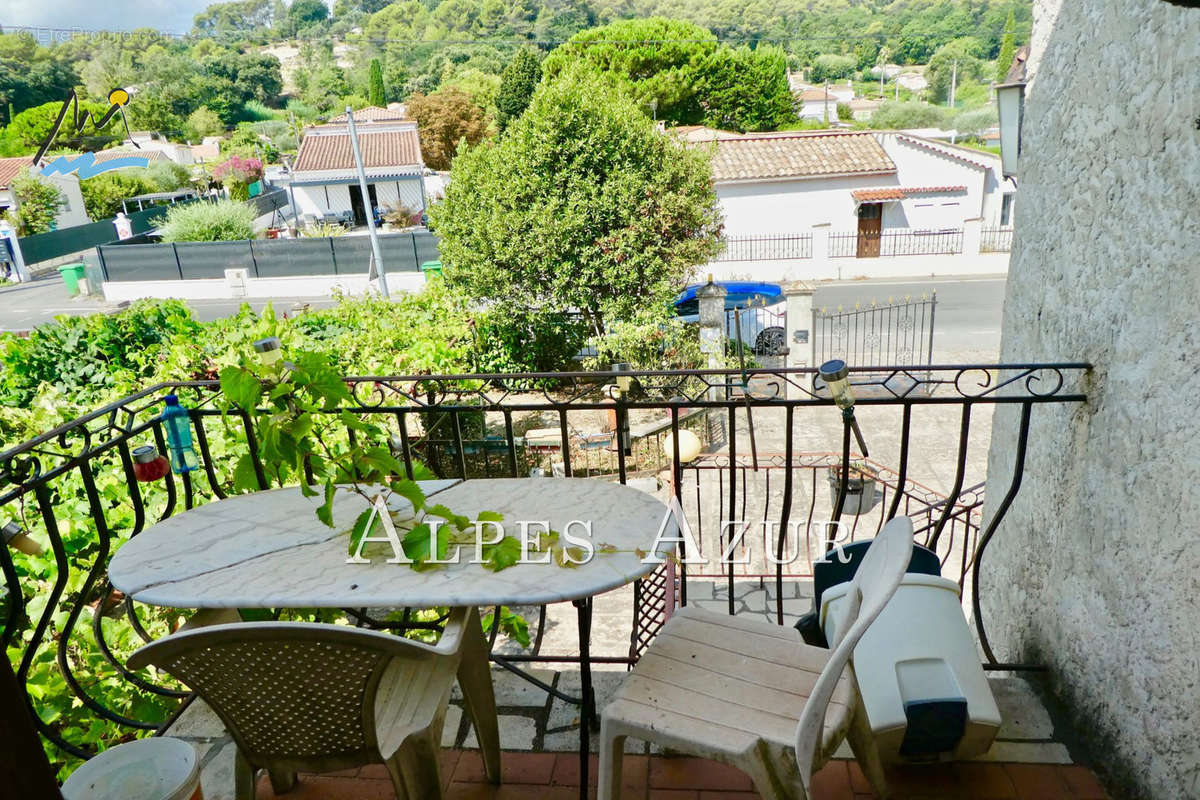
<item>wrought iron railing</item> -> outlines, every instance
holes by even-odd
[[[728,237],[722,240],[726,246],[716,261],[721,262],[808,259],[812,258],[812,234],[780,234],[778,235],[759,235]]]
[[[992,228],[984,227],[981,232],[980,251],[985,253],[1000,252],[1010,252],[1012,248],[1013,232],[1011,227],[1002,227]]]
[[[961,254],[963,250],[963,230],[885,229],[879,232],[839,232],[829,234],[830,258],[892,257],[896,256]]]
[[[686,603],[688,579],[719,575],[732,588],[737,580],[782,581],[811,573],[811,556],[823,547],[810,523],[842,519],[855,537],[869,535],[897,512],[915,515],[921,541],[937,550],[951,573],[971,590],[976,626],[988,662],[996,667],[977,600],[983,553],[1020,484],[1030,419],[1038,405],[1086,401],[1080,386],[1087,363],[966,366],[856,367],[851,374],[881,496],[871,511],[854,514],[829,502],[829,467],[857,461],[848,425],[810,369],[638,372],[628,396],[607,390],[612,373],[374,377],[348,378],[354,401],[328,413],[347,411],[387,427],[390,443],[410,475],[419,461],[444,477],[526,476],[532,471],[626,482],[677,497],[701,542],[722,542],[721,523],[729,509],[752,524],[771,522],[778,534],[765,542],[779,556],[803,549],[805,556],[788,566],[753,562],[744,569],[706,563],[691,574],[685,565],[669,582],[661,571],[635,587],[648,612],[635,620],[633,639],[644,643],[653,633],[654,586]],[[0,631],[41,733],[69,754],[88,756],[81,728],[61,723],[59,710],[81,704],[96,719],[129,731],[161,727],[184,693],[126,668],[119,641],[132,646],[168,632],[180,612],[144,607],[116,593],[106,579],[108,559],[121,544],[156,521],[232,493],[234,464],[249,451],[261,489],[269,486],[255,455],[255,433],[248,413],[223,418],[215,405],[221,389],[212,381],[155,385],[0,453],[0,516],[49,547],[43,558],[0,546],[4,593],[0,606]],[[146,443],[166,452],[160,413],[163,396],[171,391],[190,409],[201,470],[150,484],[136,482],[131,450]],[[1021,412],[1012,482],[990,489],[1004,498],[981,527],[980,438],[970,436],[997,405],[1016,405]],[[944,486],[934,486],[937,476],[917,474],[927,459],[910,459],[913,438],[926,442],[932,430],[950,457],[942,473],[954,475]],[[679,465],[678,432],[686,426],[698,432],[707,452],[692,464]],[[353,612],[347,615],[356,624],[403,626],[413,617],[406,612],[397,624]],[[522,660],[578,661],[578,655],[535,652]],[[58,675],[57,694],[47,694],[46,675]],[[628,653],[592,658],[627,663]],[[783,620],[782,593],[776,591],[776,614]],[[844,492],[848,468],[834,473]],[[920,407],[920,432],[914,435],[914,410]]]
[[[883,303],[856,304],[853,308],[814,308],[812,313],[811,364],[818,365],[831,358],[839,358],[853,364],[886,364],[912,366],[933,363],[934,323],[937,300],[936,292],[913,299],[910,295],[897,299],[890,297]]]

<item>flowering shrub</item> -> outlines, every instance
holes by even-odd
[[[249,195],[248,186],[252,183],[259,180],[263,177],[263,163],[257,158],[244,158],[235,154],[227,160],[213,169],[213,177],[228,187],[231,199],[240,200],[248,199]]]

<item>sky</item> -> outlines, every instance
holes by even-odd
[[[87,30],[130,30],[140,27],[151,27],[162,31],[185,33],[191,29],[193,16],[211,4],[214,0],[0,0],[0,27],[19,26],[65,28],[81,28]]]

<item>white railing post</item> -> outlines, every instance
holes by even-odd
[[[786,302],[786,336],[785,345],[787,349],[786,364],[788,368],[809,366],[810,344],[814,287],[808,282],[796,281],[783,286]],[[796,385],[803,379],[796,376],[790,376],[787,383],[787,399],[796,399],[801,395]],[[828,242],[827,236],[823,239]]]
[[[963,240],[962,255],[969,256],[977,256],[981,253],[982,239],[982,226],[983,222],[982,218],[964,219],[963,228]]]

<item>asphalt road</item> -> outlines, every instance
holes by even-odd
[[[935,320],[935,361],[956,360],[958,353],[976,355],[998,353],[1005,282],[1004,277],[946,277],[907,281],[885,280],[864,280],[819,284],[814,299],[815,306],[835,308],[839,305],[849,308],[855,304],[884,303],[890,298],[899,301],[907,295],[914,297],[935,291],[938,299]],[[28,284],[13,284],[0,287],[0,330],[22,331],[48,322],[59,314],[75,315],[108,312],[114,308],[97,298],[69,298],[57,272]],[[236,313],[242,302],[231,300],[188,300],[199,321],[209,321]],[[327,299],[280,297],[272,300],[277,311],[288,311],[297,303],[305,303],[314,308],[330,307],[334,301]],[[250,306],[260,311],[268,301],[252,300]]]

